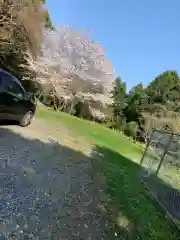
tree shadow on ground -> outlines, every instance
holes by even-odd
[[[158,239],[175,239],[177,232],[168,220],[165,220],[162,212],[156,209],[157,204],[148,198],[137,176],[139,170],[139,166],[128,159],[109,149],[97,146],[93,149],[92,156],[87,156],[81,152],[77,151],[65,146],[60,142],[58,143],[52,139],[42,141],[35,138],[22,136],[5,127],[0,129],[0,182],[1,186],[0,193],[0,239],[34,239],[39,237],[39,239],[82,239],[86,240],[107,239]],[[107,195],[103,194],[104,183],[105,183]],[[102,175],[104,173],[105,180]],[[111,219],[115,219],[114,223]]]
[[[113,231],[115,230],[120,239],[159,239],[166,240],[179,239],[179,231],[175,225],[170,220],[166,218],[162,209],[152,197],[142,183],[142,177],[145,172],[138,164],[116,152],[104,147],[95,146],[92,155],[92,157],[96,160],[92,162],[93,166],[97,173],[102,173],[105,177],[106,187],[105,191],[109,198],[104,204],[109,213],[110,218],[114,222]],[[167,185],[160,179],[156,179],[160,187],[158,188],[166,186],[166,190],[171,191],[175,191],[172,187]]]
[[[25,137],[5,127],[0,128],[0,228],[0,239],[88,239],[109,239],[107,231],[105,216],[97,211],[96,207],[100,197],[100,192],[93,179],[90,177],[91,159],[82,153],[61,145],[52,139],[44,141],[30,137]]]
[[[152,174],[147,177],[144,178],[144,182],[147,187],[151,190],[158,200],[168,212],[174,220],[175,222],[179,222],[180,224],[180,193],[179,189],[176,188],[169,184],[164,182],[161,178],[158,177],[154,174]]]

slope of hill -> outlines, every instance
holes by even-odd
[[[101,186],[105,195],[100,204],[99,205],[100,210],[103,214],[108,213],[109,224],[111,231],[111,239],[160,239],[165,240],[174,239],[178,239],[178,232],[172,223],[165,218],[164,214],[154,200],[150,198],[149,194],[143,187],[140,181],[139,176],[140,169],[139,162],[143,152],[143,147],[134,143],[124,135],[106,128],[101,125],[77,118],[63,113],[59,113],[44,109],[40,109],[38,113],[38,117],[51,123],[54,127],[58,126],[62,129],[67,129],[71,136],[73,141],[74,142],[79,145],[79,149],[84,153],[87,149],[91,157],[93,176],[96,172],[97,179],[96,184]],[[99,178],[101,179],[99,183]]]
[[[29,128],[22,128],[15,126],[0,126],[0,160],[2,188],[0,193],[1,215],[2,221],[0,225],[1,235],[21,239],[29,238],[52,239],[127,239],[143,239],[173,240],[178,239],[178,232],[171,222],[165,218],[155,202],[150,198],[140,182],[139,175],[140,168],[138,163],[143,150],[141,146],[135,144],[125,136],[100,125],[60,113],[41,108],[37,112],[36,118]]]

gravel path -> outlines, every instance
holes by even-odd
[[[59,144],[51,138],[48,137],[45,130],[42,125],[35,121],[29,128],[11,127],[0,127],[0,239],[53,239],[57,240],[66,239],[76,239],[93,240],[108,239],[104,230],[106,226],[104,219],[97,213],[96,208],[99,193],[96,191],[96,187],[89,175],[91,164],[90,158],[82,153]]]

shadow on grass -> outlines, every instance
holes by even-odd
[[[151,190],[158,200],[168,212],[174,220],[175,222],[180,223],[180,193],[179,189],[176,188],[169,184],[164,182],[161,178],[158,177],[154,174],[149,175],[149,176],[144,178],[144,182],[147,187]]]
[[[106,193],[109,197],[104,204],[109,213],[110,218],[114,223],[113,227],[120,239],[159,239],[166,240],[179,239],[179,231],[171,221],[165,218],[164,213],[155,200],[153,200],[149,193],[142,183],[140,178],[138,175],[142,170],[139,165],[118,153],[104,147],[95,146],[92,156],[95,160],[93,162],[93,166],[97,173],[103,173],[105,179]],[[159,179],[160,184],[164,186],[165,184]]]

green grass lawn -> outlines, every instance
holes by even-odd
[[[110,211],[108,214],[112,222],[112,235],[111,239],[141,239],[146,240],[150,239],[159,240],[170,240],[179,239],[179,233],[175,226],[167,219],[165,217],[159,206],[156,203],[149,195],[147,191],[140,182],[139,174],[140,170],[139,162],[143,151],[142,146],[135,144],[121,133],[108,129],[100,125],[73,117],[63,113],[59,113],[44,109],[39,109],[36,117],[45,119],[53,124],[59,124],[72,131],[75,136],[81,136],[88,142],[94,145],[94,150],[92,155],[94,160],[93,164],[95,171],[101,171],[105,177],[105,188],[106,196],[108,196],[107,203],[104,202],[105,207]]]
[[[124,155],[129,156],[135,159],[138,159],[138,162],[142,152],[142,147],[139,145],[135,145],[132,140],[130,140],[121,133],[117,133],[117,132],[109,129],[99,124],[94,123],[71,116],[61,112],[59,113],[49,110],[43,109],[39,109],[38,113],[37,111],[37,116],[41,118],[46,119],[49,121],[52,121],[57,124],[58,122],[62,124],[63,124],[63,126],[70,130],[76,135],[84,137],[86,140],[96,145],[106,147],[114,150],[119,152]]]

